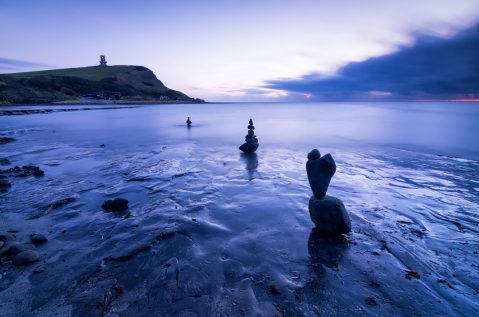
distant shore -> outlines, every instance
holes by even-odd
[[[52,102],[26,103],[0,103],[0,109],[4,106],[44,106],[67,105],[132,105],[165,104],[202,104],[209,103],[202,100],[200,101],[178,100],[65,100],[63,101]]]

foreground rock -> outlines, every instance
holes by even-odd
[[[320,157],[320,153],[316,148],[308,154],[308,159],[306,167],[309,183],[315,197],[319,199],[323,198],[325,196],[331,180],[336,170],[336,165],[334,160],[330,154]]]
[[[259,145],[258,140],[254,133],[254,131],[255,127],[254,127],[252,119],[250,119],[249,122],[248,129],[248,133],[245,137],[245,143],[240,146],[239,149],[244,152],[247,153],[252,153],[256,151]]]
[[[0,170],[0,175],[5,174],[3,175],[8,175],[14,177],[25,177],[32,176],[39,177],[44,176],[44,171],[39,168],[38,166],[30,165],[26,165],[21,167],[17,166],[8,169],[2,170]]]
[[[318,199],[312,195],[309,202],[309,211],[311,219],[319,231],[332,234],[348,234],[351,230],[351,221],[343,203],[337,198],[330,196],[326,196],[322,199]]]
[[[311,219],[315,225],[317,231],[320,232],[333,235],[348,234],[351,230],[351,221],[348,213],[344,205],[340,199],[326,195],[331,179],[336,170],[336,165],[334,160],[330,154],[321,157],[319,150],[315,149],[308,154],[308,160],[306,164],[307,173],[309,182],[314,195],[310,198],[309,205],[309,211]]]
[[[4,144],[9,143],[16,141],[16,139],[9,137],[0,137],[0,144]]]
[[[0,192],[5,192],[11,187],[11,183],[6,179],[2,178],[0,178]]]
[[[22,266],[31,264],[35,262],[39,261],[39,256],[37,252],[32,250],[27,250],[22,252],[21,252],[14,256],[12,260],[12,263],[16,266]]]
[[[128,209],[128,200],[127,200],[123,198],[116,198],[114,199],[107,200],[102,204],[102,208],[106,210],[107,211],[122,211]]]
[[[42,244],[48,241],[47,237],[45,235],[41,234],[33,234],[29,236],[33,244],[37,245]]]

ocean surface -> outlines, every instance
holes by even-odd
[[[0,145],[0,159],[7,158],[12,164],[0,169],[31,164],[45,170],[45,177],[8,178],[13,187],[0,195],[0,231],[11,231],[19,241],[28,243],[30,233],[44,233],[50,241],[36,248],[42,261],[19,269],[3,258],[0,268],[0,316],[262,316],[479,316],[479,103],[428,103],[319,103],[152,105],[124,107],[87,106],[91,110],[62,111],[86,106],[0,107],[0,137],[13,137],[17,141]],[[315,148],[334,157],[338,168],[327,193],[341,199],[352,217],[353,233],[341,239],[332,239],[316,234],[307,209],[311,194],[305,168],[308,152]],[[255,155],[242,155],[237,147],[244,142],[249,118],[253,119],[260,145]],[[106,213],[101,207],[103,200],[119,197],[130,200],[128,212]],[[28,109],[53,109],[47,113],[29,114]],[[17,115],[6,115],[5,110],[15,110]],[[186,128],[187,115],[194,125]]]

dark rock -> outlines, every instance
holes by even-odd
[[[311,219],[319,231],[335,235],[346,234],[351,231],[351,221],[342,201],[332,196],[326,196],[321,199],[311,196],[309,203],[309,211]]]
[[[367,304],[371,306],[375,306],[378,305],[378,302],[372,297],[369,296],[365,298],[366,305]]]
[[[4,165],[10,165],[11,163],[11,161],[5,158],[1,158],[3,159],[0,159],[0,165],[6,166]]]
[[[315,160],[320,158],[320,154],[319,150],[315,149],[312,150],[312,151],[308,153],[308,160]]]
[[[244,143],[238,148],[242,151],[246,153],[252,153],[256,151],[259,145],[260,144],[248,143]]]
[[[239,149],[244,152],[247,153],[252,153],[256,151],[259,145],[258,140],[255,135],[254,132],[254,127],[252,119],[250,119],[249,122],[248,129],[248,133],[245,137],[245,143],[240,146]]]
[[[192,123],[192,120],[191,122],[190,117],[188,117],[186,122],[188,127],[190,127]]]
[[[101,144],[100,147],[105,148],[107,146],[105,144]]]
[[[12,262],[15,266],[22,266],[31,264],[35,262],[39,261],[39,256],[37,252],[32,250],[28,250],[21,252],[14,256]]]
[[[0,232],[0,241],[6,242],[7,241],[14,241],[15,239],[14,235],[10,234],[12,233],[4,232]]]
[[[16,139],[8,137],[0,137],[0,144],[4,144],[16,141]]]
[[[32,250],[33,248],[32,246],[19,243],[20,242],[12,241],[7,241],[0,251],[0,256],[11,256],[15,255],[24,251]]]
[[[67,198],[63,198],[65,199],[58,200],[54,202],[50,205],[49,209],[56,209],[61,207],[65,205],[73,202],[77,200],[76,199],[75,197],[69,197]]]
[[[48,240],[46,236],[42,234],[32,234],[31,233],[30,238],[32,242],[32,243],[37,245],[40,244],[47,242]]]
[[[281,293],[275,285],[270,285],[269,288],[269,293],[272,295],[280,295]]]
[[[405,278],[408,279],[417,278],[415,279],[420,279],[420,276],[418,272],[411,270],[406,270]]]
[[[37,177],[45,175],[44,174],[44,173],[38,166],[28,165],[27,165],[22,167],[16,166],[15,167],[4,170],[0,170],[0,173],[10,175],[14,177],[23,177],[32,176],[32,175]]]
[[[4,178],[0,179],[0,192],[4,192],[8,190],[11,186],[11,183],[6,179],[2,179]]]
[[[117,198],[113,199],[107,200],[102,204],[102,208],[108,211],[122,211],[128,209],[128,200],[127,200],[123,198]]]
[[[22,167],[24,173],[28,175],[26,176],[32,175],[36,177],[43,176],[44,174],[44,173],[39,167],[31,165],[27,165]]]
[[[308,154],[308,156],[314,158],[307,160],[306,167],[309,183],[313,192],[314,196],[319,199],[323,198],[326,194],[329,184],[336,170],[336,165],[334,160],[330,154],[320,157],[319,156],[319,151],[316,153],[314,149],[313,151]],[[317,157],[319,158],[313,159]]]

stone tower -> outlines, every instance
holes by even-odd
[[[245,137],[245,143],[240,146],[239,149],[244,152],[247,153],[252,153],[256,151],[259,145],[258,140],[254,132],[255,127],[254,127],[252,119],[250,119],[249,122],[248,129],[248,133]]]
[[[100,55],[100,65],[98,66],[107,66],[107,63],[105,55]]]

